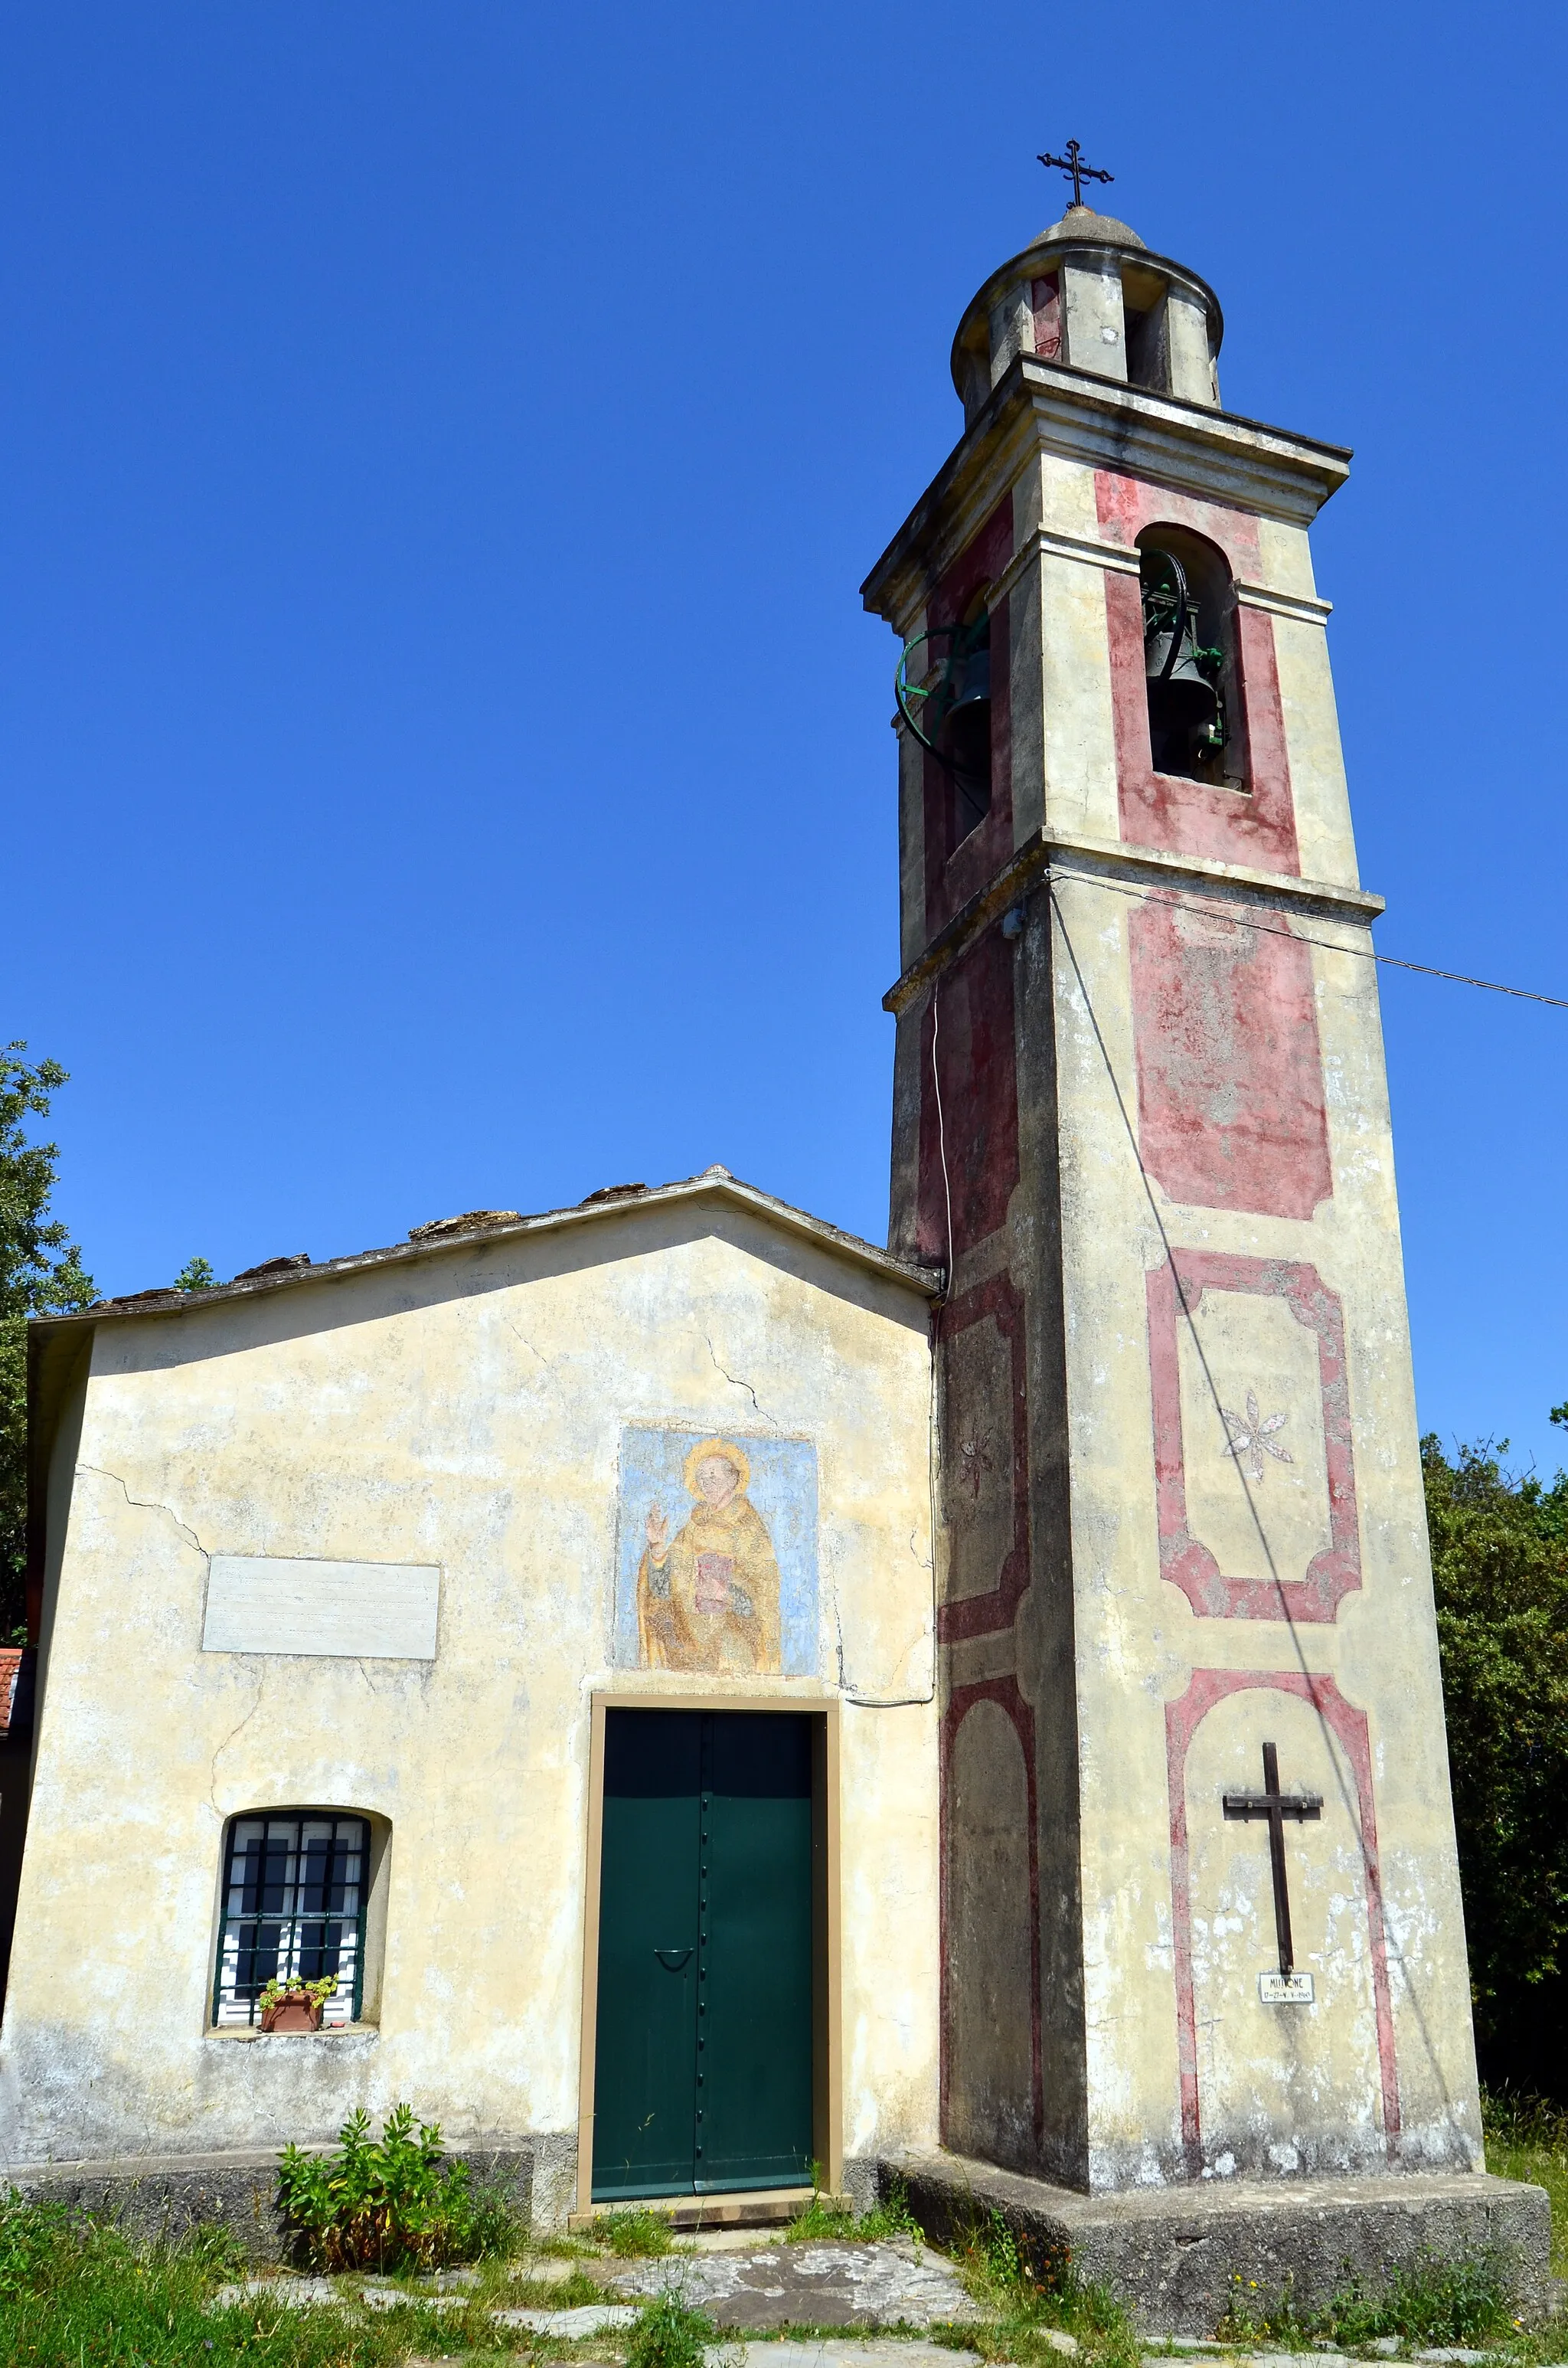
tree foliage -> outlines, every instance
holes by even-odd
[[[28,1143],[24,1124],[28,1116],[47,1117],[51,1097],[67,1080],[67,1073],[51,1059],[29,1065],[24,1042],[13,1042],[0,1052],[0,1638],[19,1642],[25,1613],[23,1597],[27,1478],[26,1450],[26,1324],[28,1315],[80,1309],[94,1298],[94,1287],[64,1224],[49,1215],[58,1153],[56,1144]]]
[[[1553,2084],[1562,2075],[1541,2056],[1545,2032],[1557,2022],[1568,1971],[1568,1476],[1560,1471],[1552,1484],[1511,1474],[1501,1462],[1507,1441],[1459,1447],[1451,1461],[1434,1434],[1422,1441],[1455,1810],[1478,2041],[1495,2078],[1534,2074],[1530,2086]],[[1568,1405],[1551,1417],[1568,1424]]]

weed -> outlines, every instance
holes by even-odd
[[[618,2258],[658,2257],[670,2251],[673,2237],[672,2224],[667,2214],[647,2206],[612,2211],[595,2220],[592,2231],[595,2241]]]
[[[1256,2283],[1233,2279],[1231,2302],[1218,2331],[1223,2340],[1244,2343],[1269,2339],[1302,2351],[1320,2339],[1354,2348],[1390,2337],[1415,2344],[1471,2346],[1512,2332],[1504,2267],[1494,2255],[1453,2261],[1425,2254],[1395,2269],[1381,2290],[1371,2294],[1352,2276],[1320,2308],[1300,2306],[1289,2280],[1277,2300],[1270,2300]]]
[[[647,2305],[632,2331],[629,2348],[627,2368],[704,2368],[706,2348],[715,2341],[715,2329],[706,2315],[685,2306],[674,2294],[666,2293]]]
[[[234,2266],[233,2239],[222,2230],[202,2229],[173,2244],[135,2246],[113,2228],[11,2195],[0,2199],[0,2256],[6,2264],[6,2283],[0,2291],[0,2360],[38,2368],[81,2368],[81,2363],[115,2363],[115,2368],[176,2368],[176,2363],[198,2362],[200,2368],[392,2368],[406,2355],[408,2339],[381,2323],[356,2325],[335,2307],[293,2311],[259,2298],[219,2312],[210,2307],[217,2277]]]
[[[887,2194],[855,2224],[855,2234],[865,2240],[903,2238],[924,2242],[926,2234],[911,2210],[904,2183],[895,2173],[889,2178]]]
[[[1568,2273],[1568,2111],[1538,2096],[1505,2089],[1482,2093],[1486,2169],[1495,2175],[1540,2186],[1548,2193],[1551,2215],[1551,2267],[1558,2275]]]
[[[415,2135],[413,2108],[400,2103],[386,2116],[381,2141],[370,2140],[369,2116],[361,2108],[343,2125],[336,2155],[309,2155],[290,2145],[279,2168],[278,2202],[301,2251],[324,2271],[426,2269],[506,2249],[517,2236],[512,2215],[499,2198],[472,2192],[467,2164],[445,2162],[438,2125],[421,2123]]]

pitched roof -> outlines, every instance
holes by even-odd
[[[574,1206],[528,1215],[511,1211],[475,1211],[414,1227],[405,1242],[316,1263],[303,1254],[277,1258],[245,1270],[227,1283],[191,1292],[166,1286],[97,1302],[78,1313],[35,1316],[28,1327],[34,1336],[51,1336],[110,1319],[179,1317],[201,1307],[438,1255],[460,1247],[615,1221],[631,1210],[716,1202],[744,1211],[852,1264],[934,1299],[945,1289],[942,1270],[904,1260],[731,1176],[727,1169],[714,1166],[699,1176],[653,1187],[636,1184],[603,1188]]]

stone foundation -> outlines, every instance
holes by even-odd
[[[145,2240],[176,2237],[199,2225],[220,2225],[231,2230],[252,2260],[275,2262],[288,2253],[285,2231],[276,2207],[278,2149],[155,2157],[136,2157],[12,2167],[4,2180],[35,2201],[61,2203],[75,2212],[108,2218],[131,2237]],[[551,2153],[563,2143],[548,2139],[448,2148],[448,2159],[467,2161],[476,2186],[500,2191],[525,2221],[532,2218],[537,2181],[541,2204],[552,2204],[560,2176]],[[571,2146],[571,2174],[574,2177],[574,2145]]]
[[[1289,2289],[1303,2307],[1322,2303],[1353,2276],[1376,2292],[1395,2269],[1426,2254],[1451,2261],[1495,2254],[1505,2265],[1517,2309],[1540,2317],[1551,2306],[1549,2201],[1544,2190],[1481,2174],[1404,2175],[1305,2181],[1219,2182],[1089,2196],[945,2153],[888,2160],[879,2166],[883,2193],[895,2175],[903,2183],[914,2215],[935,2244],[945,2244],[989,2208],[997,2211],[1017,2237],[1020,2254],[1038,2273],[1069,2260],[1084,2282],[1105,2284],[1128,2306],[1145,2333],[1211,2337],[1238,2282],[1269,2302]]]

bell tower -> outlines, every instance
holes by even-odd
[[[1216,371],[1223,324],[1214,291],[1119,222],[1077,202],[975,295],[952,346],[964,433],[863,587],[898,635],[902,974],[885,1000],[897,1018],[891,1242],[948,1274],[939,1329],[945,2144],[956,2152],[1096,2192],[1192,2180],[1479,2168],[1480,2123],[1371,928],[1382,904],[1359,884],[1309,526],[1348,472],[1344,450],[1225,412]]]

